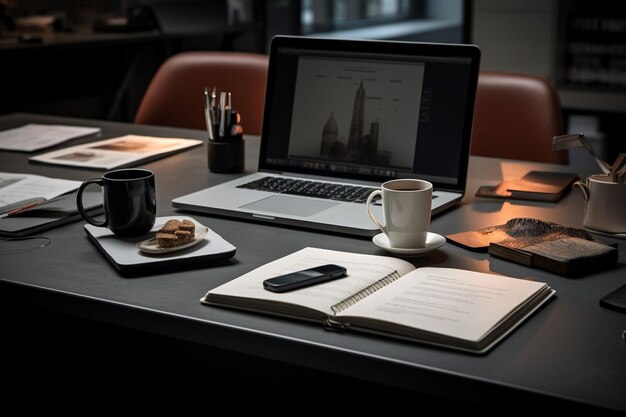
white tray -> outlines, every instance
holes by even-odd
[[[189,220],[195,223],[197,229],[207,228],[193,218],[185,216],[169,216],[167,217],[158,217],[151,232],[143,236],[132,238],[118,238],[109,229],[88,224],[84,226],[87,236],[102,252],[109,261],[121,272],[151,272],[157,267],[186,265],[193,264],[205,265],[215,261],[233,257],[236,251],[235,247],[209,228],[205,236],[195,245],[176,251],[154,254],[142,252],[137,247],[137,243],[145,240],[170,219]]]

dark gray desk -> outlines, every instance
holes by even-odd
[[[434,252],[413,260],[417,266],[436,265],[483,271],[548,282],[557,292],[557,297],[487,355],[477,356],[366,335],[326,332],[320,326],[258,315],[202,306],[198,299],[207,291],[258,266],[306,246],[384,255],[384,253],[366,240],[204,216],[193,215],[239,248],[233,262],[184,272],[170,272],[133,279],[121,277],[86,239],[81,221],[43,233],[51,239],[53,244],[34,252],[0,257],[0,294],[70,314],[242,354],[261,360],[270,360],[414,392],[485,405],[515,407],[554,400],[626,411],[626,345],[620,334],[626,327],[626,315],[600,308],[598,299],[624,283],[625,242],[616,240],[622,252],[618,269],[577,279],[569,279],[473,253],[449,244]],[[583,199],[574,191],[558,204],[487,201],[474,201],[472,196],[479,184],[499,182],[503,174],[514,179],[531,168],[555,168],[544,165],[471,158],[468,193],[461,206],[433,219],[431,230],[443,234],[498,224],[516,216],[533,216],[567,225],[581,226]],[[208,173],[205,146],[142,166],[156,172],[158,215],[172,215],[171,198],[223,181],[231,176]],[[0,117],[0,130],[31,122],[47,122],[102,126],[104,138],[128,133],[203,138],[205,132],[18,114]],[[0,152],[1,170],[32,173],[81,180],[99,176],[99,172],[28,164],[27,154]],[[258,146],[256,138],[247,140],[246,169],[254,169]]]

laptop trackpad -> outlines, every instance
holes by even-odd
[[[266,212],[277,213],[289,215],[307,217],[323,211],[339,204],[335,202],[305,199],[295,197],[277,196],[271,196],[240,207],[250,210],[256,210]]]

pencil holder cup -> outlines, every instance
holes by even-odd
[[[208,167],[211,172],[222,173],[233,173],[242,172],[244,169],[244,146],[245,144],[242,135],[235,135],[224,141],[209,141],[208,146]]]

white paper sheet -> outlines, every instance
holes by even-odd
[[[18,151],[30,152],[49,147],[83,136],[94,135],[100,132],[100,128],[94,127],[85,127],[58,125],[32,124],[28,124],[21,127],[7,130],[0,132],[0,149]]]
[[[168,155],[187,148],[202,145],[202,141],[198,140],[178,138],[168,138],[132,135],[124,136],[83,144],[45,153],[29,158],[30,160],[45,163],[99,169],[110,169],[131,166]]]
[[[27,199],[39,197],[43,197],[48,200],[74,190],[80,186],[81,182],[77,181],[26,174],[20,174],[0,172],[0,207],[1,207]]]

